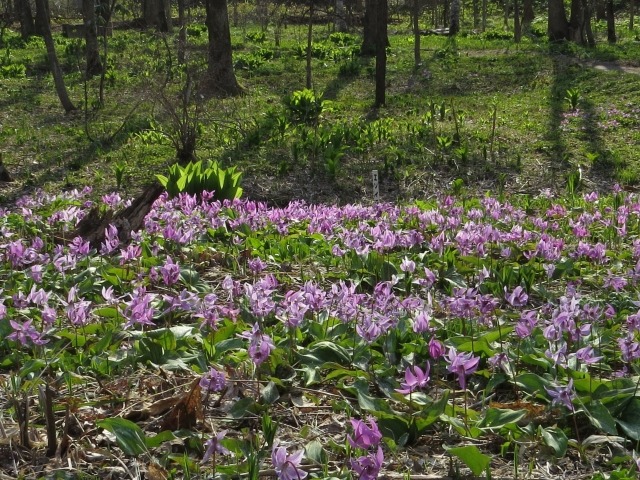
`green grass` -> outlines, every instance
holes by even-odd
[[[632,41],[637,33],[618,25],[619,43],[611,47],[602,40],[603,28],[596,24],[599,43],[594,50],[572,45],[551,46],[539,37],[526,38],[519,44],[500,38],[501,26],[497,19],[487,34],[464,34],[455,39],[430,36],[422,38],[422,65],[413,68],[413,39],[405,21],[394,23],[389,45],[387,107],[373,110],[374,60],[351,56],[349,46],[336,45],[325,25],[314,29],[313,89],[330,102],[316,127],[296,127],[287,118],[285,99],[294,91],[305,87],[305,59],[298,53],[306,47],[305,26],[289,26],[281,32],[280,46],[275,46],[273,27],[262,36],[259,28],[247,24],[231,29],[236,72],[247,93],[243,97],[221,101],[210,98],[200,107],[198,156],[236,165],[251,179],[268,179],[270,192],[294,198],[312,185],[329,183],[342,201],[355,201],[367,193],[371,169],[381,170],[387,200],[419,196],[460,176],[470,185],[489,187],[498,180],[520,190],[535,192],[541,188],[564,188],[564,174],[579,166],[595,185],[637,184],[640,170],[639,134],[640,114],[636,96],[640,88],[640,75],[599,71],[584,62],[613,61],[627,64],[640,57],[640,45]],[[172,134],[171,110],[180,111],[178,93],[183,85],[184,73],[159,36],[145,32],[116,30],[109,42],[109,70],[106,75],[105,104],[97,109],[98,78],[86,83],[88,109],[65,117],[58,104],[46,66],[41,39],[22,42],[14,31],[5,34],[4,42],[11,64],[24,65],[27,76],[2,79],[0,146],[4,162],[18,181],[6,200],[23,186],[43,185],[50,189],[93,182],[100,194],[115,188],[114,165],[126,161],[125,189],[136,190],[171,163],[176,155],[170,141],[150,142],[144,132],[152,128]],[[56,44],[70,94],[76,105],[84,108],[85,86],[82,76],[82,46],[77,41],[56,36]],[[364,132],[377,118],[385,127],[384,136],[375,131],[370,138],[346,138],[338,169],[327,179],[322,135],[355,124]],[[189,28],[189,69],[197,79],[206,69],[206,31],[197,21]],[[581,115],[567,120],[569,109],[564,97],[568,88],[579,91]],[[432,124],[426,119],[431,103],[444,104],[448,112]],[[158,102],[162,85],[168,79],[163,95],[173,107],[163,108]],[[449,149],[438,148],[437,136],[455,140]],[[452,109],[464,116],[457,135]],[[432,176],[438,177],[434,185],[415,180]],[[496,105],[495,131],[491,116]],[[263,195],[248,188],[248,195]],[[543,31],[538,20],[533,28]]]

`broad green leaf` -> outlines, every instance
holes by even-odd
[[[546,395],[545,387],[550,388],[551,386],[550,382],[544,379],[538,375],[533,373],[525,373],[517,376],[516,379],[516,384],[531,394],[538,393]]]
[[[119,417],[97,420],[96,425],[110,432],[115,435],[118,444],[127,455],[136,456],[141,454],[147,451],[146,440],[144,433],[138,425],[128,420]]]
[[[619,432],[617,432],[615,420],[607,408],[598,400],[593,400],[584,406],[583,404],[585,414],[588,416],[593,426],[606,433],[611,435],[615,435]]]
[[[635,441],[640,441],[640,398],[634,396],[627,404],[620,417],[615,420],[617,422],[628,437]]]
[[[325,465],[327,461],[327,456],[322,446],[322,443],[317,440],[313,440],[305,446],[306,458],[311,461],[319,465]]]
[[[154,448],[160,446],[162,443],[176,439],[176,437],[173,432],[169,430],[165,430],[152,437],[147,437],[145,441],[147,448]]]
[[[479,428],[492,429],[499,429],[508,424],[516,423],[526,415],[526,410],[519,410],[519,411],[508,409],[490,408],[487,409],[483,418],[475,425]]]
[[[255,413],[255,402],[251,397],[246,397],[234,403],[228,413],[231,417],[235,419],[239,419],[244,417],[250,413]]]
[[[542,436],[544,443],[554,451],[554,456],[558,458],[564,457],[568,444],[568,439],[564,431],[557,427],[543,428],[540,425],[539,432]]]
[[[327,363],[336,363],[342,365],[350,365],[351,361],[349,354],[344,348],[333,342],[325,341],[321,341],[312,345],[307,349],[302,351],[300,355],[300,362],[305,365],[312,366],[321,366]]]
[[[261,393],[261,397],[265,404],[274,404],[280,397],[276,384],[272,380],[262,389]]]
[[[467,445],[469,446],[453,447],[444,446],[444,449],[450,454],[456,457],[469,467],[475,476],[479,476],[490,467],[491,458],[487,455],[483,454],[475,445]]]

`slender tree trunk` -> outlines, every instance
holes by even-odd
[[[482,32],[486,31],[487,19],[487,0],[482,0]]]
[[[17,0],[17,7],[19,15],[20,23],[20,31],[22,39],[25,40],[36,33],[34,20],[29,0]]]
[[[508,30],[509,25],[508,25],[510,9],[510,0],[503,0],[503,25],[505,30]]]
[[[634,24],[635,8],[635,0],[630,0],[630,4],[629,9],[630,9],[629,26],[629,30],[633,30],[634,28]]]
[[[377,25],[376,21],[377,17],[377,2],[380,0],[365,0],[365,7],[363,29],[363,42],[361,48],[361,54],[367,56],[374,55],[376,52],[376,37],[377,39],[376,31]]]
[[[584,31],[584,12],[582,0],[571,0],[571,6],[569,22],[569,40],[570,40],[578,44],[585,44],[586,42]]]
[[[533,0],[524,0],[523,5],[523,14],[521,27],[521,31],[526,34],[530,32],[531,27],[531,23],[532,23],[535,17],[535,13],[533,7]]]
[[[596,20],[600,21],[601,20],[605,20],[606,18],[606,0],[595,0],[595,5]]]
[[[219,96],[234,96],[242,93],[242,89],[236,79],[233,67],[231,43],[227,4],[227,0],[206,0],[206,22],[208,30],[208,64],[206,88],[210,92]]]
[[[421,38],[419,25],[420,11],[420,0],[413,0],[412,18],[413,22],[414,44],[414,63],[416,69],[421,64]]]
[[[474,29],[477,29],[480,25],[480,15],[479,0],[472,0],[473,19],[473,23]]]
[[[375,106],[378,107],[385,105],[386,101],[386,60],[387,62],[386,50],[388,38],[387,28],[388,12],[388,0],[378,0],[378,7],[376,13],[376,64],[375,77],[376,81],[375,96]]]
[[[589,0],[582,0],[583,4],[583,9],[585,21],[585,31],[587,43],[591,48],[595,47],[596,43],[591,24],[591,20],[592,14],[590,2]]]
[[[306,63],[306,88],[311,90],[312,86],[312,50],[313,28],[314,6],[314,2],[315,1],[311,0],[309,6],[309,14],[308,31],[307,40]]]
[[[54,81],[56,92],[64,109],[67,113],[77,109],[70,99],[64,82],[64,78],[58,60],[55,49],[55,45],[52,36],[50,26],[49,12],[47,0],[36,0],[36,17],[44,30],[43,37],[46,47],[48,60]]]
[[[35,34],[44,37],[49,31],[49,36],[51,33],[49,20],[50,18],[50,11],[49,4],[48,0],[46,0],[42,6],[42,12],[40,11],[41,7],[38,1],[36,0],[36,12],[34,20],[35,28]]]
[[[522,30],[520,20],[520,9],[519,0],[513,0],[514,4],[514,38],[515,42],[520,42],[522,35]]]
[[[335,0],[335,17],[334,24],[336,32],[346,32],[347,30],[346,16],[346,12],[344,0]]]
[[[459,33],[460,27],[460,0],[451,0],[450,11],[449,35],[453,36]]]
[[[257,0],[257,4],[256,6],[260,25],[263,31],[267,29],[268,25],[268,9],[267,0]]]
[[[187,40],[186,33],[185,6],[185,0],[177,0],[178,8],[178,16],[179,26],[178,39],[177,58],[178,64],[182,65],[185,63],[186,45]]]
[[[617,42],[617,38],[615,28],[615,24],[614,7],[613,0],[607,0],[606,3],[607,30],[607,39],[609,43],[613,44]]]
[[[93,76],[102,73],[102,63],[100,57],[97,33],[95,2],[94,0],[82,0],[82,11],[85,31],[86,51],[86,72],[87,76]]]

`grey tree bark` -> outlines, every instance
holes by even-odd
[[[36,33],[34,19],[29,0],[17,0],[16,5],[18,11],[20,23],[20,31],[22,39],[25,40]]]
[[[64,109],[67,113],[76,109],[69,96],[66,87],[55,49],[55,45],[51,34],[49,13],[48,0],[36,0],[36,18],[43,29],[43,37],[46,47],[49,65],[54,81],[56,92]]]
[[[450,11],[449,31],[449,35],[453,36],[459,33],[460,27],[460,0],[451,0]]]
[[[608,42],[612,44],[617,42],[617,37],[615,28],[615,24],[614,7],[613,0],[607,0],[606,5],[607,29],[607,38]]]
[[[238,83],[234,73],[227,2],[226,0],[206,0],[206,23],[208,30],[208,62],[207,77],[205,83],[205,89],[216,96],[234,96],[242,93],[242,89]]]
[[[146,28],[154,28],[160,32],[169,32],[171,29],[171,11],[170,0],[143,0],[143,21]]]
[[[87,76],[93,76],[101,73],[103,67],[100,57],[97,30],[95,0],[82,0],[82,12],[85,31],[86,53],[86,72]]]
[[[344,0],[335,0],[335,14],[334,27],[337,32],[346,32],[347,30],[346,16],[346,12]]]

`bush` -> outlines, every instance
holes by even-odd
[[[216,162],[207,162],[204,166],[202,161],[190,162],[184,167],[176,163],[169,168],[169,176],[157,175],[158,179],[171,198],[183,193],[187,193],[191,195],[198,195],[205,191],[212,192],[215,199],[222,200],[233,200],[241,197],[243,190],[239,185],[243,174],[235,171],[235,167],[223,168]]]
[[[286,105],[293,121],[305,123],[316,123],[323,110],[324,102],[321,95],[317,95],[313,90],[307,89],[295,91],[287,98]]]

